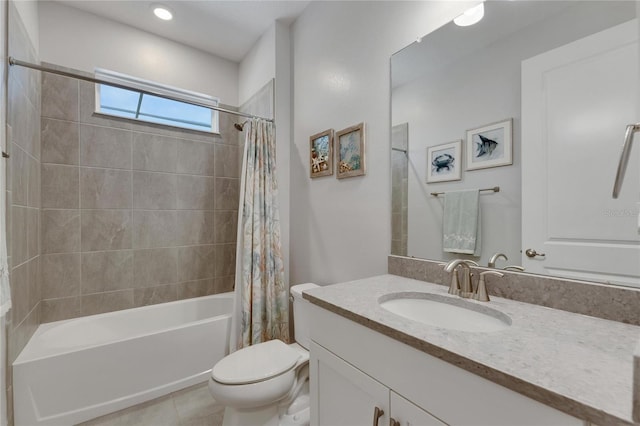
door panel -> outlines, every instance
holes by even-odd
[[[528,272],[558,275],[574,278],[601,280],[640,287],[640,237],[637,232],[638,215],[637,204],[640,191],[640,149],[633,150],[621,196],[615,200],[610,197],[626,125],[640,121],[638,110],[638,22],[633,20],[524,61],[522,65],[522,206],[523,265]],[[524,253],[528,247],[546,255],[529,258]]]

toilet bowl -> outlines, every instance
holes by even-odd
[[[309,341],[307,312],[308,302],[302,299],[302,291],[317,286],[313,284],[304,284],[291,287],[293,299],[296,343],[288,345],[279,340],[273,340],[243,348],[225,357],[214,366],[208,384],[210,392],[215,400],[225,406],[223,426],[235,426],[266,425],[273,426],[296,425],[303,426],[309,424],[308,366],[309,356],[308,349]]]

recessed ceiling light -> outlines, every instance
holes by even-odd
[[[459,26],[467,26],[474,25],[482,19],[484,15],[484,3],[480,3],[480,4],[474,7],[469,9],[454,19],[454,23]]]
[[[160,19],[168,21],[169,20],[173,19],[173,15],[171,11],[166,7],[162,5],[153,5],[152,8],[154,15]]]

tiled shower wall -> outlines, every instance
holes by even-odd
[[[408,157],[408,123],[404,123],[392,127],[392,148],[391,155],[392,177],[392,221],[391,254],[406,256],[408,243],[408,170],[409,166]]]
[[[12,298],[12,306],[7,323],[7,369],[6,386],[8,401],[8,422],[12,425],[12,370],[10,366],[40,323],[40,249],[39,245],[40,235],[39,217],[40,199],[40,78],[39,73],[25,68],[11,67],[8,71],[7,138],[7,150],[10,156],[7,162],[7,245],[9,257],[10,279]],[[8,31],[9,55],[37,63],[36,53],[13,2],[8,3]]]
[[[93,114],[95,86],[91,83],[51,74],[42,74],[42,213],[42,322],[46,322],[199,296],[232,290],[234,281],[237,213],[240,176],[238,132],[233,126],[236,117],[220,113],[220,134],[209,134]]]
[[[8,150],[10,155],[7,171],[7,220],[10,278],[12,297],[11,323],[9,337],[10,356],[9,362],[13,361],[39,323],[40,279],[39,273],[40,251],[39,245],[40,169],[40,136],[39,132],[40,100],[40,81],[38,73],[25,68],[11,67],[8,74],[8,111],[7,122]],[[37,61],[35,50],[12,2],[9,5],[9,55],[32,61]]]

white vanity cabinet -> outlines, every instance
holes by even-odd
[[[381,426],[458,425],[474,425],[509,426],[522,425],[585,426],[585,422],[499,385],[334,313],[314,305],[311,308],[311,346],[310,350],[311,426],[354,426],[376,424],[373,420],[376,406],[384,412],[376,423]]]
[[[366,425],[371,424],[397,426],[421,425],[426,426],[441,426],[445,424],[391,390],[387,387],[317,344],[312,343],[311,348],[310,366],[313,377],[318,378],[312,382],[312,397],[316,403],[313,413],[312,425],[343,426]]]

